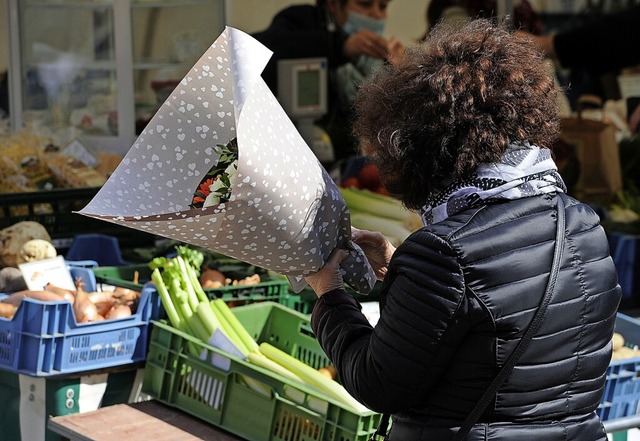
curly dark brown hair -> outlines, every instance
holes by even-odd
[[[362,85],[356,98],[353,131],[359,142],[361,152],[378,166],[381,179],[390,193],[399,198],[408,208],[417,209],[423,206],[434,192],[457,178],[463,179],[472,175],[480,164],[498,162],[509,144],[527,142],[548,149],[558,136],[559,122],[556,99],[557,91],[552,74],[545,65],[543,56],[530,40],[519,36],[486,19],[476,19],[455,32],[443,24],[436,25],[424,43],[407,49],[404,58],[393,65],[387,65],[379,70],[372,80]]]

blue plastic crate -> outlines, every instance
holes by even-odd
[[[117,238],[111,235],[96,233],[75,235],[68,250],[65,255],[65,260],[76,261],[84,261],[88,260],[97,262],[99,266],[121,266],[129,264],[122,258],[120,246]]]
[[[105,368],[146,360],[149,321],[156,317],[159,301],[155,286],[151,284],[145,284],[142,289],[136,312],[129,317],[117,319],[77,324],[71,303],[65,301],[47,302],[30,299],[23,300],[11,320],[0,318],[0,369],[33,376],[47,376],[72,373]],[[90,269],[74,268],[71,273],[85,272],[90,274]]]
[[[611,254],[618,274],[618,280],[622,290],[622,303],[626,305],[635,306],[640,304],[640,265],[640,236],[614,232],[609,235],[609,242],[611,250]]]
[[[608,367],[604,393],[597,411],[598,415],[604,421],[640,414],[640,357],[625,359],[613,360]],[[626,315],[618,313],[614,330],[624,336],[627,346],[635,346],[640,344],[640,321]]]

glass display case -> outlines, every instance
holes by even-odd
[[[225,28],[225,0],[9,0],[10,46],[10,102],[12,126],[15,130],[25,126],[45,126],[54,130],[67,130],[90,147],[120,153],[127,151],[149,119],[198,58]]]

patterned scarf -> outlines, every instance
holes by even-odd
[[[566,188],[548,149],[542,149],[527,143],[508,146],[500,162],[480,166],[474,175],[464,180],[456,179],[446,188],[432,197],[420,211],[424,226],[437,223],[461,211],[484,204],[491,201],[504,199],[511,200],[547,193],[566,192]]]

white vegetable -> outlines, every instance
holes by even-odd
[[[17,261],[19,263],[31,262],[56,257],[57,255],[57,251],[51,242],[43,239],[32,239],[23,244],[18,254]]]
[[[22,246],[27,242],[34,239],[40,239],[51,242],[51,238],[45,227],[38,222],[30,221],[21,221],[4,229],[0,230],[0,268],[5,267],[17,267],[18,263],[18,259]]]

